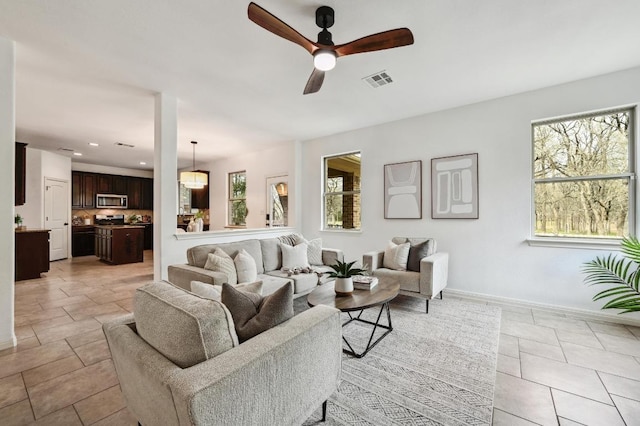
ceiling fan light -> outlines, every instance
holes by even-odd
[[[331,50],[321,49],[314,53],[314,67],[321,71],[327,71],[331,70],[335,67],[337,58],[335,52]]]

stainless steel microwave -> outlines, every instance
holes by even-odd
[[[128,205],[128,195],[103,194],[96,194],[96,208],[121,209],[127,209]]]

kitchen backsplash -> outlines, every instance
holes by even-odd
[[[132,215],[138,215],[141,219],[148,218],[150,222],[153,222],[153,210],[118,209],[73,209],[72,214],[73,224],[77,221],[85,225],[85,219],[89,219],[89,224],[93,224],[95,215],[106,215],[123,214],[125,217],[125,222],[129,222],[129,217]]]

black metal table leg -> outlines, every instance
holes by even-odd
[[[376,322],[369,321],[361,318],[363,310],[354,318],[349,311],[348,314],[350,319],[341,325],[344,327],[353,321],[357,321],[369,324],[374,326],[370,336],[366,347],[364,351],[358,354],[351,345],[344,335],[342,337],[349,349],[343,348],[343,352],[358,358],[362,358],[388,334],[393,330],[390,312],[389,304],[388,302],[381,305],[380,310],[377,316]],[[381,328],[387,330],[372,343],[375,333],[378,328]],[[382,313],[386,309],[388,325],[381,324],[380,320]]]

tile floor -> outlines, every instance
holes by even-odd
[[[116,266],[101,263],[93,256],[51,263],[51,271],[43,278],[16,283],[16,331],[18,347],[0,351],[0,426],[32,424],[52,425],[136,425],[137,421],[126,409],[101,326],[102,322],[131,311],[133,293],[138,286],[152,279],[152,252],[147,251],[144,263]],[[503,310],[494,406],[494,425],[640,425],[640,328],[601,322],[589,321],[548,312],[500,304]]]

